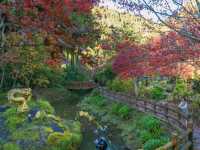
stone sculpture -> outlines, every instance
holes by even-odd
[[[31,99],[32,95],[32,90],[29,88],[23,88],[21,89],[13,89],[8,92],[8,101],[12,104],[18,105],[16,106],[18,107],[17,110],[19,112],[26,112],[30,109],[29,108],[27,104],[27,102]]]

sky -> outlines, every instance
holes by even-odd
[[[127,9],[126,8],[122,8],[121,5],[120,5],[116,3],[121,1],[119,0],[100,0],[100,1],[99,5],[101,6],[108,7],[114,9],[116,9],[118,11],[127,11]],[[151,11],[143,9],[144,10],[140,11],[140,12],[145,18],[150,19],[156,22],[158,22],[158,20],[156,16]],[[176,7],[178,6],[173,3],[173,0],[160,0],[163,2],[167,1],[170,6],[170,7],[174,12],[179,9],[180,9],[180,7]],[[161,12],[165,12],[170,13],[165,10],[168,10],[164,8],[165,4],[163,5],[161,5],[155,6],[155,9]],[[132,12],[128,11],[131,13],[135,15],[139,15],[136,13],[139,11],[130,11]],[[185,2],[189,0],[176,0],[176,1],[185,3]],[[128,2],[132,1],[135,2],[139,0],[125,0]],[[159,16],[163,18],[161,19],[165,19],[168,17],[164,16]],[[145,0],[148,2],[151,0]],[[153,0],[155,1],[157,0]]]

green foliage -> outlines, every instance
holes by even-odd
[[[107,65],[103,70],[96,73],[95,80],[102,85],[104,85],[109,81],[113,80],[116,76],[116,75],[112,70],[112,66],[111,65]]]
[[[67,150],[65,149],[72,150],[76,150],[80,144],[82,139],[81,128],[81,127],[80,123],[76,121],[77,122],[66,120],[64,120],[56,119],[60,117],[58,117],[54,116],[54,109],[48,102],[44,100],[40,100],[36,101],[33,100],[28,103],[30,109],[35,108],[39,108],[42,114],[42,112],[46,112],[48,114],[44,114],[45,120],[45,121],[38,118],[33,119],[32,122],[28,122],[27,118],[28,114],[28,112],[21,113],[17,112],[17,108],[13,107],[10,108],[5,111],[2,115],[5,119],[5,126],[9,131],[9,138],[7,143],[2,146],[4,149],[2,150],[21,150],[20,148],[22,141],[26,143],[26,142],[33,143],[25,146],[28,149],[35,150],[39,147],[44,150],[47,150],[46,146],[47,148],[48,146],[48,150]],[[51,124],[53,122],[55,123],[59,126],[64,129],[64,133],[54,132],[52,128],[51,129]],[[46,144],[41,144],[40,146],[41,134],[46,140]],[[16,142],[18,142],[19,146],[15,145]],[[13,143],[8,143],[11,141]],[[48,116],[46,115],[49,114]]]
[[[150,96],[152,99],[159,100],[167,98],[166,97],[166,96],[165,92],[163,88],[159,86],[154,86],[156,87],[151,88],[149,92],[150,92]]]
[[[121,118],[128,119],[130,114],[131,110],[128,106],[120,104],[116,103],[118,104],[113,104],[111,108],[111,112],[121,117]]]
[[[10,58],[5,62],[4,62],[2,67],[0,67],[5,69],[0,71],[4,71],[5,76],[3,84],[4,89],[5,88],[9,88],[19,86],[23,86],[30,87],[39,86],[46,87],[49,83],[48,78],[46,78],[42,72],[49,67],[44,63],[49,54],[45,50],[44,40],[42,34],[33,34],[32,39],[32,44],[30,45],[24,45],[19,43],[23,43],[24,37],[16,32],[10,32],[6,37],[6,41],[5,45],[7,46],[8,52],[7,52]],[[37,46],[32,46],[32,45],[36,45]],[[15,46],[18,45],[20,46]]]
[[[35,73],[33,77],[34,79],[32,84],[34,84],[31,86],[46,87],[44,88],[49,87],[59,87],[64,86],[65,81],[65,77],[63,72],[59,70],[55,70],[51,68],[50,68],[47,66],[42,66],[42,67],[38,69]]]
[[[34,108],[35,107],[39,108],[39,109],[44,111],[48,114],[53,114],[55,111],[53,107],[51,106],[49,102],[43,99],[40,99],[35,102],[30,101],[29,103],[30,107]]]
[[[113,34],[114,39],[115,37],[115,42],[125,40],[123,39],[127,38],[132,41],[139,43],[144,43],[148,41],[148,40],[156,35],[158,35],[157,31],[160,31],[162,27],[162,26],[151,23],[150,23],[139,17],[132,15],[128,13],[124,13],[116,11],[117,10],[102,8],[96,7],[93,9],[95,16],[95,18],[100,25],[104,36],[103,37],[106,35],[111,35]],[[148,31],[144,33],[143,31]],[[107,41],[105,42],[109,42],[111,41]]]
[[[157,139],[151,139],[147,141],[144,145],[144,150],[154,150],[159,147],[163,145],[167,142],[167,140]]]
[[[107,83],[108,88],[111,90],[118,92],[129,92],[133,91],[133,83],[131,79],[126,80],[122,80],[118,78],[115,78],[114,80]]]
[[[139,92],[139,96],[145,98],[150,98],[154,100],[162,100],[166,99],[168,95],[168,91],[171,90],[171,86],[167,81],[169,80],[165,79],[166,80],[162,79],[162,80],[157,77],[153,80],[147,79],[145,80],[141,80],[140,83]]]
[[[85,100],[90,104],[92,104],[98,106],[104,106],[106,102],[105,103],[104,97],[103,97],[100,95],[96,95],[87,97],[86,98]]]
[[[163,134],[163,132],[161,126],[161,122],[157,119],[151,116],[145,116],[138,121],[136,126],[139,128],[139,137],[142,143],[144,143],[144,149],[147,150],[153,150],[161,146],[167,142],[168,141]]]
[[[3,113],[3,115],[6,119],[6,125],[9,129],[10,130],[12,131],[19,127],[23,124],[26,119],[26,118],[25,114],[18,113],[16,108],[14,107],[15,108],[10,108]]]
[[[200,92],[200,79],[198,78],[193,80],[192,81],[192,89],[196,92]]]
[[[13,131],[11,136],[12,138],[12,140],[17,140],[15,141],[20,140],[27,140],[27,139],[35,141],[39,140],[40,138],[39,132],[36,131],[32,125],[30,128],[26,129],[21,129]]]
[[[7,143],[3,145],[3,150],[21,150],[19,146],[17,144],[11,143]]]
[[[184,80],[178,79],[176,82],[176,84],[172,93],[172,96],[174,100],[179,100],[183,98],[183,97],[187,97],[191,95],[191,91],[188,89],[187,84]]]
[[[80,68],[76,66],[68,66],[65,71],[65,80],[69,82],[72,81],[85,81],[89,80],[88,75]]]
[[[139,122],[139,126],[144,129],[151,133],[153,137],[159,137],[161,133],[161,122],[157,119],[151,116],[146,116],[142,118]]]
[[[57,148],[58,146],[59,150],[67,150],[65,149],[72,150],[76,150],[80,144],[82,140],[82,135],[80,134],[81,130],[81,128],[80,123],[76,122],[75,121],[72,125],[72,129],[71,131],[67,131],[67,129],[64,133],[64,134],[56,132],[52,133],[48,138],[47,142],[49,143],[47,144],[51,146],[51,150],[56,150],[56,146]]]

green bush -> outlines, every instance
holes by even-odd
[[[34,108],[35,107],[39,108],[39,109],[44,111],[49,114],[53,114],[55,111],[53,107],[52,107],[48,101],[41,99],[39,99],[39,100],[35,102],[31,101],[29,103],[30,107]]]
[[[157,100],[165,99],[167,97],[163,88],[158,86],[154,86],[156,87],[151,88],[149,92],[150,92],[150,95],[152,99]]]
[[[167,142],[165,140],[157,139],[151,139],[147,141],[144,145],[144,150],[154,150],[159,147],[165,144]]]
[[[156,138],[160,136],[162,131],[161,130],[161,122],[157,119],[151,116],[146,116],[142,118],[139,122],[138,126],[142,127],[141,128],[146,130],[151,133],[152,136]]]
[[[199,93],[200,91],[200,79],[199,78],[197,79],[192,80],[192,88],[194,91]]]
[[[25,122],[26,118],[25,114],[19,113],[17,112],[17,108],[13,107],[14,108],[10,108],[3,113],[3,115],[6,119],[6,125],[11,131],[15,129]]]
[[[113,104],[111,108],[111,111],[112,113],[117,115],[121,117],[121,118],[128,119],[130,114],[131,109],[127,106],[126,105],[118,104]]]
[[[21,150],[19,146],[17,144],[11,143],[7,143],[3,145],[3,150]]]
[[[116,76],[116,74],[112,71],[112,67],[113,66],[109,65],[105,67],[104,70],[101,71],[96,73],[95,80],[102,85],[106,85],[107,82],[113,80]]]
[[[106,103],[104,97],[103,97],[99,95],[94,95],[96,96],[92,96],[86,97],[86,101],[90,104],[98,106],[104,106]]]
[[[151,133],[145,130],[141,130],[143,131],[140,131],[139,136],[142,143],[144,143],[149,140],[153,138]]]
[[[74,66],[68,66],[65,71],[65,79],[67,82],[74,81],[85,81],[89,80],[88,76],[86,72],[84,72],[84,70],[78,67]]]
[[[173,88],[172,96],[174,100],[179,100],[183,98],[183,97],[187,97],[191,95],[191,91],[188,89],[187,84],[184,80],[180,80],[180,79],[176,81],[176,84],[174,90]]]
[[[50,68],[47,66],[43,66],[42,68],[38,69],[34,76],[33,86],[34,84],[34,86],[45,87],[57,87],[64,86],[65,81],[65,77],[63,72],[59,70],[55,70]]]
[[[126,80],[122,80],[118,78],[115,78],[114,80],[107,83],[108,88],[111,90],[118,92],[129,92],[133,91],[133,83],[131,79]]]

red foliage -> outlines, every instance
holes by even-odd
[[[123,77],[144,76],[148,76],[158,74],[165,76],[180,76],[184,78],[190,78],[194,69],[194,65],[193,67],[194,62],[199,60],[200,56],[200,44],[192,42],[186,38],[181,36],[174,32],[169,32],[169,33],[153,40],[151,43],[144,45],[130,45],[130,43],[127,50],[127,44],[121,44],[119,48],[120,48],[121,52],[120,53],[115,60],[113,67],[114,71]]]

